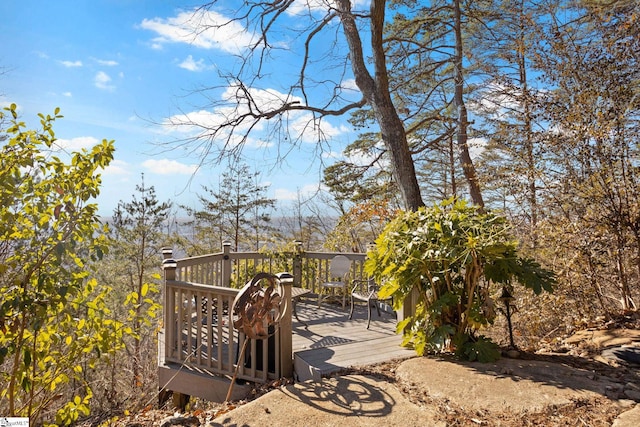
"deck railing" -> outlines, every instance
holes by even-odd
[[[318,292],[319,284],[329,279],[329,264],[332,258],[339,254],[347,256],[352,262],[349,278],[354,279],[360,279],[365,277],[364,268],[365,253],[343,253],[309,252],[297,251],[277,254],[277,257],[261,252],[231,252],[230,245],[224,244],[222,252],[176,260],[176,280],[225,287],[239,288],[259,272],[277,273],[287,271],[294,275],[294,285],[310,290],[314,293]]]
[[[291,285],[308,289],[315,294],[319,293],[320,283],[329,279],[329,262],[337,253],[309,252],[297,251],[273,256],[256,252],[231,252],[230,245],[224,245],[221,253],[173,260],[171,250],[163,249],[165,278],[164,295],[164,342],[160,352],[160,363],[174,363],[188,368],[231,377],[238,367],[238,378],[254,382],[265,382],[271,379],[292,376],[293,360],[291,346],[291,289],[286,287]],[[285,286],[286,312],[272,338],[260,341],[252,340],[242,360],[238,359],[245,337],[233,329],[232,305],[240,287],[259,272],[277,273],[288,270],[294,276],[293,281]],[[341,253],[353,261],[349,279],[360,279],[364,277],[363,267],[365,254],[357,253]]]

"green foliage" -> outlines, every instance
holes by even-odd
[[[268,257],[270,269],[274,274],[280,272],[293,272],[294,268],[295,259],[301,255],[301,248],[295,241],[283,242],[278,246],[272,249],[264,248],[259,251],[264,256]]]
[[[154,381],[145,374],[145,370],[151,362],[155,367],[156,359],[153,353],[147,350],[146,344],[155,340],[157,329],[153,326],[161,311],[159,285],[160,281],[159,268],[161,261],[161,250],[167,238],[163,233],[163,227],[168,217],[172,205],[168,202],[160,203],[156,196],[154,187],[145,187],[143,175],[141,184],[136,186],[136,193],[129,202],[120,201],[113,215],[113,228],[110,235],[111,250],[108,261],[112,268],[105,280],[109,280],[116,291],[111,301],[119,319],[130,327],[130,336],[125,341],[127,353],[133,357],[124,357],[115,362],[132,374],[131,383],[134,391]],[[116,394],[118,390],[112,389],[111,393]],[[115,381],[109,386],[115,388]],[[132,366],[125,366],[128,362]]]
[[[422,208],[414,212],[403,212],[391,221],[376,241],[376,248],[368,253],[365,270],[382,284],[381,297],[393,297],[395,309],[399,309],[408,297],[417,297],[415,312],[398,325],[398,330],[403,332],[406,345],[412,344],[419,355],[427,351],[443,351],[454,350],[458,355],[469,359],[487,360],[496,355],[485,339],[475,339],[474,332],[492,323],[496,315],[494,298],[490,295],[497,290],[497,284],[510,285],[517,282],[539,294],[543,289],[551,292],[555,279],[555,275],[532,260],[520,258],[517,253],[517,243],[510,235],[506,219],[491,213],[483,213],[461,201],[451,199],[429,208]]]
[[[266,240],[267,233],[274,230],[270,225],[271,218],[269,212],[275,205],[275,199],[266,198],[267,185],[260,183],[260,173],[251,171],[247,164],[230,163],[228,169],[222,175],[218,190],[204,186],[205,195],[199,195],[198,198],[202,206],[201,210],[184,207],[194,218],[194,229],[197,240],[194,245],[196,253],[205,253],[217,250],[222,246],[223,241],[230,240],[234,251],[251,249],[258,250],[262,241]]]
[[[160,294],[160,290],[157,283],[144,282],[142,286],[140,294],[135,291],[130,292],[125,298],[124,307],[128,309],[125,324],[134,325],[138,325],[146,329],[153,326],[153,321],[158,319],[162,308],[161,304],[157,300]],[[141,330],[134,331],[134,338],[139,339]],[[159,275],[154,276],[159,280]]]
[[[457,357],[470,361],[478,361],[484,363],[493,362],[500,358],[500,351],[497,345],[490,340],[483,336],[479,336],[476,338],[467,334],[458,334],[454,336],[453,340],[455,344],[455,353]]]
[[[89,404],[92,397],[91,389],[88,389],[86,394],[83,399],[79,396],[75,396],[72,401],[67,402],[61,410],[56,415],[56,424],[61,425],[68,425],[72,424],[78,420],[80,416],[88,416],[90,413],[90,408]]]
[[[318,273],[318,264],[310,262],[302,262],[302,259],[305,255],[305,251],[302,246],[297,242],[293,241],[281,245],[271,250],[262,250],[261,254],[267,256],[270,270],[262,269],[265,271],[270,271],[274,273],[283,272],[288,272],[294,274],[298,274],[301,278],[301,283],[313,283]]]
[[[100,181],[99,169],[105,168],[113,158],[114,145],[106,140],[89,150],[71,153],[69,162],[64,162],[58,155],[53,127],[55,120],[62,117],[57,108],[53,116],[39,114],[41,130],[26,130],[13,103],[0,117],[9,121],[0,155],[0,291],[2,298],[0,310],[0,413],[9,416],[26,416],[36,420],[46,411],[58,411],[57,420],[62,423],[70,423],[86,412],[91,393],[85,374],[101,356],[117,350],[122,334],[122,326],[109,319],[109,312],[104,303],[108,289],[98,289],[95,280],[90,279],[85,267],[87,261],[100,259],[106,250],[106,241],[101,235],[96,205],[88,202],[99,194]]]

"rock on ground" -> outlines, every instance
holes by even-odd
[[[606,387],[611,384],[607,381],[591,379],[595,377],[588,371],[554,363],[531,360],[524,360],[503,358],[494,363],[462,362],[436,358],[413,358],[402,363],[398,368],[396,374],[399,380],[405,383],[417,385],[432,398],[445,398],[462,407],[473,410],[486,410],[539,411],[547,406],[568,404],[573,399],[588,399],[605,395]]]

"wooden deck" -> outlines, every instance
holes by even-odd
[[[365,305],[356,305],[353,318],[349,320],[349,303],[346,310],[342,310],[341,305],[324,303],[318,308],[316,298],[310,297],[300,301],[297,306],[297,312],[300,322],[293,318],[293,330],[294,376],[297,381],[318,380],[323,376],[339,371],[345,368],[369,365],[399,358],[408,358],[415,355],[414,351],[400,346],[403,337],[395,333],[396,320],[395,313],[391,311],[383,311],[379,318],[374,308],[370,328],[366,330],[367,314]]]
[[[299,249],[287,254],[288,258],[275,261],[264,254],[230,252],[230,245],[223,245],[223,252],[175,260],[169,247],[163,249],[164,290],[163,295],[163,326],[159,337],[158,368],[159,389],[166,395],[170,391],[175,394],[195,396],[214,401],[222,401],[230,387],[231,377],[246,383],[263,383],[283,377],[294,377],[297,381],[318,380],[324,376],[347,368],[379,363],[393,359],[412,357],[415,352],[400,347],[401,337],[395,334],[396,315],[390,310],[381,317],[374,312],[370,328],[366,328],[367,309],[362,305],[358,306],[352,321],[348,319],[349,313],[339,305],[325,303],[318,309],[316,293],[321,283],[327,280],[329,261],[339,253],[305,252]],[[236,285],[251,279],[257,271],[270,272],[288,270],[292,272],[282,281],[285,300],[297,301],[297,317],[288,312],[281,320],[276,334],[268,340],[251,340],[246,349],[243,362],[237,363],[245,337],[236,331],[231,332],[234,316],[230,308],[238,292]],[[352,263],[350,274],[352,280],[363,280],[365,253],[340,253],[348,257]],[[234,394],[242,388],[236,383]]]

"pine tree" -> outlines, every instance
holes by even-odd
[[[248,165],[240,163],[231,163],[228,170],[224,172],[217,191],[207,186],[202,186],[206,194],[197,196],[203,208],[193,212],[195,219],[195,226],[198,230],[198,235],[210,233],[219,239],[217,250],[221,247],[222,242],[227,239],[231,239],[234,250],[245,249],[259,250],[261,241],[267,238],[272,229],[270,225],[271,218],[269,210],[275,206],[275,200],[265,196],[268,187],[259,181],[260,173],[251,171]]]
[[[136,192],[128,202],[120,201],[113,213],[111,239],[111,259],[114,263],[113,270],[116,274],[114,287],[126,293],[117,292],[118,298],[117,304],[123,304],[120,300],[124,299],[127,313],[122,313],[130,323],[134,334],[131,352],[132,362],[132,385],[137,388],[145,384],[145,379],[142,371],[144,364],[142,349],[151,337],[152,329],[147,327],[157,316],[160,308],[157,298],[159,294],[159,278],[158,269],[161,263],[161,249],[165,242],[166,237],[163,233],[163,227],[169,216],[172,203],[166,202],[160,203],[157,198],[154,187],[146,187],[143,174],[140,185],[136,185]]]

